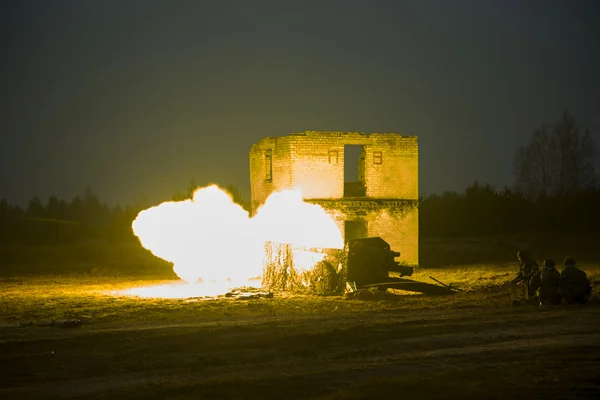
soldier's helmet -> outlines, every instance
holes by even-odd
[[[544,267],[547,268],[551,268],[556,266],[555,260],[551,258],[546,258],[544,262]]]
[[[571,257],[566,257],[564,260],[564,265],[567,266],[574,266],[576,263],[575,259]]]
[[[524,250],[519,250],[517,253],[517,258],[520,259],[527,260],[529,259],[529,255],[528,251],[523,249]]]

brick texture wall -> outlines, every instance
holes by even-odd
[[[307,133],[293,136],[292,146],[292,177],[293,187],[301,190],[305,198],[338,198],[343,197],[344,189],[344,147],[336,134],[315,134]]]
[[[361,219],[367,221],[369,236],[380,236],[402,255],[398,260],[407,265],[418,266],[418,141],[416,136],[405,136],[389,133],[317,132],[310,131],[274,138],[264,138],[253,146],[250,152],[250,177],[253,214],[271,192],[291,188],[301,189],[306,200],[311,200],[324,206],[344,234],[345,221]],[[344,145],[363,145],[365,153],[364,174],[366,197],[344,198]],[[267,181],[268,159],[266,153],[271,150],[271,180]]]
[[[369,199],[361,200],[356,199],[350,200],[333,200],[321,199],[319,200],[306,200],[309,202],[321,205],[336,223],[341,232],[345,237],[345,221],[364,220],[367,225],[368,236],[379,236],[389,243],[392,249],[401,253],[397,259],[401,264],[416,267],[419,262],[418,219],[418,201],[414,200]]]
[[[301,189],[306,199],[331,199],[342,198],[344,194],[344,145],[349,144],[363,145],[365,150],[364,176],[366,187],[366,196],[372,198],[411,199],[418,200],[418,144],[416,136],[403,136],[396,134],[375,133],[369,134],[330,132],[305,132],[277,138],[265,138],[253,146],[250,153],[250,169],[252,198],[260,205],[271,191],[293,188]],[[265,152],[268,148],[272,150],[272,182],[265,182]]]
[[[415,136],[405,137],[393,134],[371,134],[372,145],[365,146],[366,153],[365,170],[366,196],[374,198],[394,198],[418,200],[418,142]],[[380,164],[376,163],[376,152],[382,157],[377,159]]]
[[[292,177],[290,137],[284,137],[274,138],[268,137],[253,145],[250,152],[250,169],[251,201],[253,214],[259,206],[263,204],[271,193],[275,191],[292,188]],[[270,181],[267,180],[268,174],[268,160],[267,156],[269,149],[271,156],[271,172]]]
[[[392,249],[401,253],[396,260],[405,265],[417,267],[419,263],[418,221],[418,209],[416,206],[409,209],[406,213],[398,214],[392,214],[387,210],[383,210],[379,212],[370,214],[367,219],[369,236],[380,236],[389,243]]]

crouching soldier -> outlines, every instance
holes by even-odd
[[[564,259],[565,268],[561,273],[561,292],[567,303],[570,304],[576,303],[585,304],[588,300],[591,294],[591,286],[586,274],[584,271],[576,267],[576,262],[571,256]]]
[[[534,296],[539,285],[539,265],[531,258],[526,250],[521,250],[517,252],[517,257],[519,265],[519,271],[516,277],[511,281],[514,285],[523,282],[525,297],[528,299]]]
[[[556,268],[556,262],[552,259],[549,258],[544,261],[544,265],[540,274],[540,285],[538,291],[538,296],[540,305],[545,305],[549,304],[553,305],[557,305],[561,304],[561,295],[560,291],[561,283],[561,277],[559,272]]]

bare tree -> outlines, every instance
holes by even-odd
[[[595,185],[597,180],[594,165],[597,155],[597,148],[592,138],[591,133],[587,128],[580,143],[579,153],[581,154],[578,165],[578,174],[582,180],[579,183],[582,188],[587,188]]]
[[[576,121],[569,113],[565,112],[552,131],[545,125],[540,126],[533,134],[531,141],[528,145],[519,147],[515,155],[514,162],[515,188],[529,198],[540,199],[554,194],[561,195],[588,188],[593,185],[595,176],[594,165],[596,149],[589,130],[581,137]]]
[[[553,177],[555,170],[552,159],[554,154],[555,142],[546,125],[542,125],[533,133],[531,141],[528,145],[519,147],[516,152],[513,165],[516,183],[514,188],[528,198],[545,198],[552,192]]]
[[[531,147],[521,145],[517,150],[514,157],[513,165],[515,180],[515,190],[519,193],[523,194],[526,198],[531,198],[533,194],[532,190],[533,186],[532,166],[530,154],[531,154]]]
[[[557,166],[556,176],[557,182],[556,192],[559,195],[588,188],[593,183],[594,175],[594,164],[596,153],[595,145],[588,129],[581,137],[579,129],[573,116],[566,111],[561,118],[555,125],[554,131],[555,145],[555,154]]]
[[[546,125],[542,125],[534,132],[532,142],[530,146],[531,167],[534,195],[542,198],[546,198],[552,189],[553,179],[553,174],[555,170],[552,159],[555,146],[555,142]]]

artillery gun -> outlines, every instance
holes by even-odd
[[[266,247],[267,259],[263,272],[263,289],[279,291],[333,293],[342,293],[345,284],[347,291],[356,291],[360,289],[376,289],[384,291],[390,288],[429,294],[444,294],[453,293],[456,289],[434,280],[443,286],[407,279],[402,277],[412,276],[415,268],[401,264],[394,259],[401,254],[392,250],[389,244],[380,237],[352,239],[344,250],[336,249],[295,249],[290,245],[276,245],[269,242]],[[307,251],[314,253],[321,253],[324,257],[311,271],[299,271],[295,269],[293,253],[298,250]],[[400,277],[390,276],[390,272],[397,273]]]
[[[402,266],[394,259],[400,256],[400,252],[392,251],[390,245],[380,237],[370,237],[351,240],[348,244],[347,267],[347,281],[354,282],[358,286],[363,286],[380,282],[389,279],[389,272],[396,272],[403,276],[412,276],[414,267]]]
[[[395,259],[400,253],[392,250],[389,244],[380,237],[352,239],[348,244],[347,265],[347,281],[351,291],[366,288],[374,288],[385,291],[389,288],[431,294],[445,294],[452,293],[455,289],[446,285],[441,286],[407,279],[402,277],[412,275],[414,271],[413,267],[400,265]],[[400,277],[391,277],[390,272],[398,273]],[[437,283],[442,283],[434,279]]]

